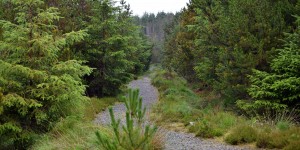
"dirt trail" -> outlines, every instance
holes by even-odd
[[[211,140],[206,140],[198,138],[193,134],[189,133],[176,132],[164,129],[161,129],[160,132],[163,132],[165,139],[165,149],[168,150],[243,150],[248,148],[242,148],[215,142]],[[148,110],[152,108],[150,107],[157,102],[159,94],[157,90],[154,86],[151,85],[151,80],[147,77],[140,78],[142,79],[132,81],[129,85],[129,87],[134,88],[139,88],[140,90],[140,96],[143,97],[143,103],[145,107],[147,107]],[[124,104],[116,104],[113,108],[116,118],[120,119],[123,124],[125,121],[125,113],[126,109]],[[99,114],[95,120],[95,123],[107,125],[110,124],[110,119],[109,115],[108,110],[104,111],[104,112]]]

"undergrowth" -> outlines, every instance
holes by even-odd
[[[154,107],[153,111],[155,115],[153,115],[152,119],[161,125],[171,123],[182,123],[188,128],[190,132],[194,132],[198,136],[206,138],[211,138],[224,135],[231,127],[235,125],[239,122],[244,121],[241,117],[238,117],[232,113],[227,112],[218,110],[221,108],[211,104],[207,104],[207,102],[188,87],[186,80],[178,76],[176,73],[172,72],[171,73],[163,70],[159,70],[161,71],[157,71],[151,76],[153,85],[157,87],[160,93],[160,100],[159,104]]]
[[[100,111],[104,110],[110,105],[114,104],[118,100],[115,98],[102,98],[100,99],[96,98],[92,98],[85,106],[84,113],[84,117],[69,117],[60,121],[53,129],[51,132],[41,136],[39,140],[30,148],[36,150],[45,150],[56,149],[60,150],[71,149],[97,149],[96,145],[95,147],[96,139],[95,132],[98,131],[102,133],[107,135],[111,135],[112,131],[108,128],[96,125],[92,121]]]
[[[246,143],[251,143],[255,141],[256,141],[257,137],[257,130],[256,130],[252,127],[248,125],[240,125],[236,127],[235,127],[227,137],[226,135],[225,141],[230,144],[235,145]]]
[[[160,93],[159,103],[153,108],[152,120],[158,124],[172,129],[172,124],[180,123],[184,125],[184,129],[188,129],[187,131],[195,133],[197,136],[205,138],[212,138],[219,137],[229,144],[235,145],[251,143],[255,143],[256,146],[260,148],[266,148],[295,149],[299,149],[300,133],[300,128],[295,125],[293,121],[293,117],[288,114],[280,114],[276,119],[270,120],[255,118],[248,118],[236,115],[235,112],[225,111],[224,101],[219,97],[211,93],[205,95],[200,93],[200,95],[190,89],[186,81],[173,72],[168,72],[164,70],[158,69],[153,73],[151,74],[152,84],[157,87]]]

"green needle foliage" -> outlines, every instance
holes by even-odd
[[[135,117],[138,118],[138,121],[141,122],[145,114],[146,110],[146,108],[143,109],[142,106],[142,97],[139,97],[139,89],[134,90],[130,88],[128,97],[125,96],[123,97],[122,98],[125,103],[125,105],[131,116],[131,117]]]
[[[284,36],[283,32],[291,32],[295,27],[294,23],[295,19],[291,16],[299,13],[299,1],[291,1],[285,0],[279,1],[265,0],[191,0],[185,9],[183,9],[178,19],[176,19],[177,25],[169,25],[166,31],[164,66],[171,70],[175,71],[191,82],[199,81],[204,88],[211,90],[226,99],[225,104],[229,104],[234,105],[238,99],[248,98],[247,88],[249,88],[249,78],[246,77],[252,73],[252,69],[257,69],[267,71],[270,69],[270,61],[276,53],[275,49],[282,47],[283,43],[280,39]]]
[[[94,1],[91,3],[93,7],[91,20],[87,29],[89,35],[84,45],[84,49],[82,49],[82,57],[88,60],[88,65],[95,69],[91,75],[85,78],[89,86],[87,91],[89,95],[101,97],[107,95],[114,95],[119,92],[120,85],[121,86],[134,78],[134,74],[139,74],[146,70],[149,62],[150,52],[151,47],[147,41],[141,36],[139,27],[134,24],[130,12],[129,6],[122,0],[120,6],[115,6],[115,2],[111,0],[103,0],[101,1]]]
[[[112,107],[109,108],[109,111],[111,119],[111,126],[115,136],[111,139],[107,136],[96,131],[97,140],[98,144],[103,148],[107,150],[138,150],[136,149],[143,150],[148,150],[152,148],[151,141],[156,133],[157,129],[156,127],[152,127],[149,125],[145,125],[143,119],[145,116],[145,110],[147,109],[142,109],[142,100],[139,96],[139,89],[134,90],[130,89],[128,98],[124,98],[126,105],[126,124],[120,128],[120,120],[116,120]]]
[[[59,13],[57,8],[51,7],[43,9],[44,0],[11,0],[10,2],[16,12],[15,21],[13,22],[6,20],[0,20],[1,35],[0,42],[0,139],[0,149],[20,149],[25,148],[31,144],[37,134],[43,133],[50,130],[52,126],[62,118],[80,112],[81,106],[86,99],[84,95],[85,87],[82,82],[81,78],[91,72],[90,68],[82,65],[83,61],[61,59],[61,54],[60,52],[77,42],[81,41],[87,34],[83,31],[72,32],[59,35],[54,33],[57,27],[54,23],[60,18]]]
[[[285,110],[286,108],[290,108],[287,110],[292,110],[292,108],[296,107],[296,111],[299,111],[300,97],[300,42],[299,44],[300,36],[300,29],[299,22],[300,24],[300,19],[297,15],[297,19],[296,23],[298,26],[294,33],[287,33],[285,40],[284,39],[285,44],[283,48],[277,50],[278,54],[271,63],[271,72],[260,71],[258,70],[253,70],[254,74],[250,76],[251,86],[248,91],[250,96],[255,100],[250,103],[243,101],[239,101],[238,105],[245,110],[266,110],[264,109],[279,111]]]

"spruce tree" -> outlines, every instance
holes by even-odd
[[[44,1],[40,0],[11,0],[10,2],[16,12],[15,23],[8,20],[0,20],[0,27],[2,30],[0,44],[0,140],[0,149],[22,149],[29,145],[34,139],[35,135],[49,130],[62,117],[78,113],[80,106],[86,99],[84,95],[85,87],[82,83],[81,77],[91,72],[90,68],[82,65],[83,61],[62,59],[61,52],[65,49],[77,42],[82,40],[86,34],[84,31],[72,32],[63,34],[59,34],[59,30],[55,24],[60,18],[59,13],[57,8],[51,7],[43,10]]]
[[[251,85],[248,91],[253,100],[249,102],[239,101],[238,104],[242,109],[249,111],[257,111],[260,113],[266,110],[278,111],[282,111],[287,109],[290,110],[293,108],[299,111],[300,99],[300,35],[300,17],[297,16],[296,24],[299,25],[294,33],[286,33],[286,36],[284,40],[285,43],[283,48],[277,49],[278,53],[276,57],[272,60],[271,65],[271,71],[267,72],[258,70],[253,70],[254,74],[250,76]]]
[[[131,17],[130,8],[124,1],[121,1],[121,6],[115,6],[113,1],[109,0],[105,0],[101,1],[94,1],[93,4],[94,10],[90,25],[87,28],[89,36],[86,40],[85,48],[88,50],[82,52],[83,58],[86,58],[90,67],[95,68],[93,73],[89,76],[85,77],[89,87],[88,92],[90,96],[97,96],[114,95],[119,92],[121,86],[129,81],[133,78],[135,73],[140,73],[145,67],[148,62],[150,46],[148,46],[147,42],[143,39],[139,33],[139,29],[133,22]]]
[[[247,77],[254,68],[267,71],[270,70],[269,62],[276,52],[275,49],[282,46],[282,42],[283,32],[289,32],[293,26],[291,14],[297,13],[296,2],[286,1],[256,0],[230,0],[226,1],[218,0],[191,0],[186,9],[183,10],[179,20],[179,27],[173,28],[176,33],[169,41],[176,42],[171,50],[167,50],[165,61],[170,63],[172,68],[184,77],[193,81],[197,81],[197,79],[201,81],[200,86],[204,85],[233,104],[237,99],[249,97],[246,90],[249,85],[249,80]]]

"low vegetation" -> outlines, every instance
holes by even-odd
[[[143,108],[142,99],[139,95],[139,90],[137,89],[134,90],[130,89],[127,97],[124,96],[123,99],[126,105],[126,123],[123,125],[120,120],[115,119],[114,111],[110,106],[109,110],[111,121],[111,127],[113,131],[113,136],[108,136],[104,133],[97,131],[96,134],[97,138],[97,142],[101,149],[108,150],[140,150],[138,149],[145,150],[149,150],[156,149],[151,141],[153,141],[157,128],[156,126],[151,126],[145,123],[145,118],[146,108]]]
[[[152,119],[157,123],[162,126],[176,130],[180,129],[183,131],[193,132],[197,136],[205,138],[214,138],[218,137],[227,143],[232,145],[249,144],[247,143],[253,144],[260,148],[270,148],[297,149],[297,144],[299,144],[300,138],[300,127],[296,126],[295,118],[297,117],[296,113],[294,116],[289,113],[278,113],[276,117],[269,117],[269,120],[263,119],[259,117],[253,117],[251,118],[237,115],[238,112],[226,110],[224,104],[225,102],[216,96],[213,96],[201,93],[200,94],[193,91],[189,87],[186,81],[175,73],[166,71],[158,68],[151,76],[153,80],[153,85],[159,89],[160,95],[159,104],[156,105],[153,110]],[[179,128],[171,124],[181,124],[181,128]]]
[[[102,98],[100,99],[96,98],[92,98],[85,106],[83,119],[82,117],[70,117],[63,119],[56,125],[52,131],[44,135],[37,141],[35,145],[33,145],[31,149],[36,150],[61,149],[97,149],[96,144],[96,137],[95,132],[100,130],[102,134],[112,135],[112,131],[108,128],[96,125],[92,122],[98,113],[119,100],[115,98]]]
[[[257,137],[257,130],[255,130],[252,126],[246,125],[242,125],[235,127],[231,132],[230,134],[226,136],[225,141],[230,144],[235,145],[246,143],[250,143],[256,141]]]

